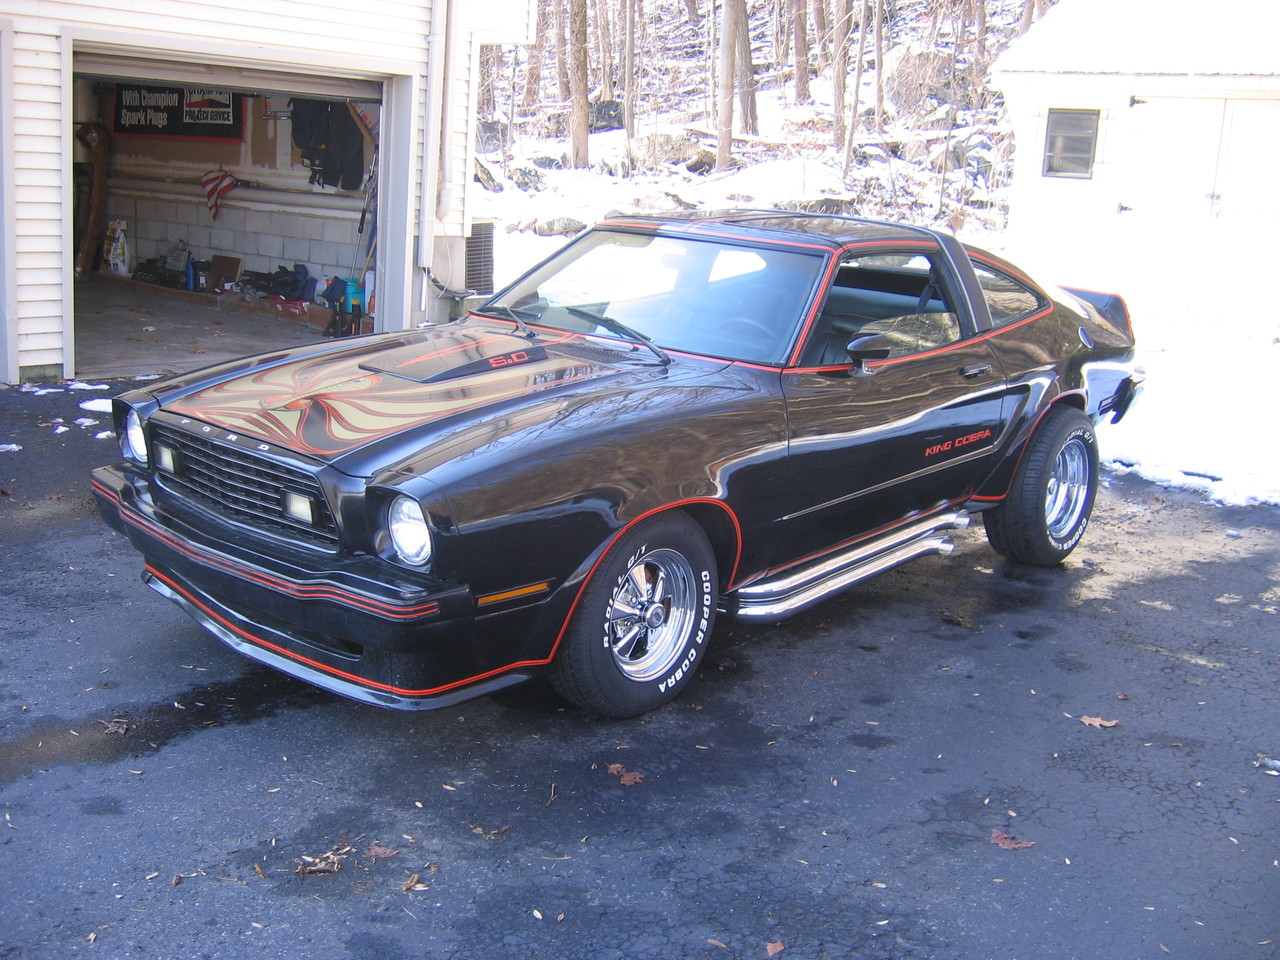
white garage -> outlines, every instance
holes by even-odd
[[[1014,128],[1016,148],[1010,206],[1010,233],[1013,245],[1108,282],[1137,250],[1172,254],[1179,247],[1213,255],[1247,235],[1276,248],[1268,233],[1280,214],[1280,187],[1272,171],[1280,151],[1280,58],[1275,55],[1274,38],[1280,31],[1280,5],[1268,0],[1226,0],[1211,7],[1182,0],[1061,0],[1026,35],[1015,42],[994,67],[994,85],[1003,91]]]
[[[473,227],[469,205],[479,44],[532,40],[534,0],[498,0],[468,5],[456,0],[370,0],[357,8],[330,0],[229,1],[215,6],[184,0],[133,8],[100,0],[46,0],[0,12],[0,382],[74,376],[75,332],[76,256],[81,239],[83,169],[88,158],[76,132],[96,123],[114,142],[105,188],[108,218],[126,220],[134,259],[162,254],[182,239],[196,256],[238,260],[248,269],[270,270],[276,263],[305,263],[316,274],[372,271],[377,279],[377,329],[400,329],[443,312],[439,288],[464,286],[467,242]],[[351,115],[350,173],[313,181],[293,132],[302,102]],[[187,117],[226,118],[233,131],[165,126],[160,109],[185,101]],[[221,171],[229,184],[216,211],[203,178]],[[376,205],[368,187],[376,170]]]

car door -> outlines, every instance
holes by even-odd
[[[1005,377],[996,354],[976,328],[975,314],[945,253],[935,245],[913,244],[910,249],[852,250],[840,259],[794,365],[782,374],[789,429],[788,468],[791,484],[784,497],[778,563],[791,562],[863,537],[904,518],[965,499],[991,467],[993,452],[1001,435]],[[854,363],[845,347],[852,341],[889,353],[886,357]]]

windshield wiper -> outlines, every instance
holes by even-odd
[[[673,359],[660,347],[649,338],[643,334],[610,317],[577,307],[571,306],[563,306],[564,310],[573,315],[597,324],[607,330],[632,341],[652,351],[663,365],[669,365]]]
[[[515,323],[523,335],[528,339],[532,340],[537,338],[537,333],[523,320],[522,313],[531,316],[536,316],[531,312],[522,310],[504,305],[489,304],[474,308],[470,312],[479,315],[509,319]]]

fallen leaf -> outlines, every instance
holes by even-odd
[[[1104,720],[1098,717],[1082,716],[1079,719],[1084,725],[1096,728],[1111,728],[1117,726],[1120,721],[1110,720]]]
[[[127,732],[128,728],[128,723],[126,718],[118,716],[109,721],[99,719],[97,722],[102,723],[104,728],[103,732],[107,734],[123,734]]]
[[[642,783],[644,779],[644,775],[638,772],[628,771],[624,765],[616,763],[608,765],[608,771],[610,774],[618,777],[621,785],[626,786],[633,786]]]
[[[1034,846],[1036,842],[1020,840],[1015,836],[1009,835],[999,830],[993,828],[991,831],[990,842],[998,846],[1003,849],[1010,850],[1028,848]]]
[[[468,824],[473,833],[492,841],[498,839],[504,835],[511,829],[510,825],[503,826],[493,831],[487,831],[481,826],[473,824]]]
[[[419,873],[413,873],[404,884],[402,888],[404,892],[424,891],[429,889],[429,885],[425,884],[421,882],[421,877]]]
[[[783,942],[769,942],[766,946],[767,953],[770,958],[785,950],[785,946]]]
[[[366,855],[375,859],[386,859],[396,855],[400,851],[382,846],[374,841],[366,851]]]

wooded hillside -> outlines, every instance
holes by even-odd
[[[1003,185],[1010,149],[999,94],[987,85],[987,70],[995,57],[1051,5],[1052,0],[707,0],[543,0],[533,47],[485,47],[482,66],[481,149],[525,190],[537,179],[508,168],[512,145],[533,140],[558,141],[563,155],[540,158],[538,166],[594,167],[614,176],[672,168],[707,174],[770,159],[815,155],[839,170],[846,196],[813,202],[851,212],[956,220],[992,206],[991,193]],[[588,133],[612,129],[626,130],[626,161],[590,156]]]

